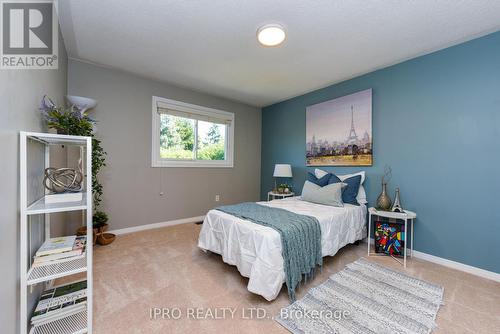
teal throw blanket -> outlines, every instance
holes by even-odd
[[[319,223],[317,219],[311,216],[301,215],[283,209],[270,207],[250,202],[233,205],[223,206],[216,208],[216,209],[240,218],[248,220],[260,225],[271,227],[280,233],[282,246],[282,253],[284,264],[285,279],[291,301],[295,301],[295,292],[296,288],[303,278],[307,279],[313,275],[316,265],[322,266],[321,231]]]

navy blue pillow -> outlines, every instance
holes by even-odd
[[[329,184],[330,176],[333,175],[329,173],[318,179],[313,173],[309,172],[307,178],[307,180],[321,187],[323,187]]]
[[[343,181],[340,180],[336,175],[332,174],[329,180],[328,184],[336,183],[341,182],[345,183],[348,185],[342,189],[342,201],[345,203],[354,205],[359,206],[359,204],[356,198],[358,193],[361,181],[361,175],[357,175],[346,179]]]

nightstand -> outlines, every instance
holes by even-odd
[[[411,235],[410,248],[410,257],[414,256],[413,255],[413,236],[414,228],[413,228],[415,217],[416,219],[416,213],[405,209],[403,213],[395,212],[378,210],[371,206],[368,210],[369,214],[368,231],[368,236],[370,237],[371,232],[372,216],[376,216],[380,217],[391,218],[404,221],[404,241],[403,258],[403,262],[402,262],[394,256],[390,256],[400,263],[406,268],[407,253],[408,243],[407,245],[408,229],[408,222],[410,222],[411,230],[410,237]],[[381,255],[386,256],[386,254],[378,253],[371,253],[371,244],[369,238],[368,243],[368,256],[375,255]],[[374,237],[374,243],[375,241],[375,235]]]
[[[289,197],[293,197],[295,194],[293,192],[287,193],[279,193],[271,191],[269,191],[267,195],[267,201],[273,200],[277,198],[279,198],[283,199]]]

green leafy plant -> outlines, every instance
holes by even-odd
[[[104,224],[108,219],[107,215],[103,212],[98,210],[102,200],[103,191],[103,187],[98,178],[100,170],[107,165],[105,161],[107,154],[102,147],[101,140],[97,139],[93,130],[94,121],[85,113],[83,113],[74,106],[66,107],[60,106],[56,106],[54,102],[46,96],[44,96],[40,108],[41,113],[49,128],[56,129],[59,134],[63,134],[79,136],[87,136],[92,137],[92,191],[94,207],[94,225],[100,222],[96,222],[96,217],[102,222],[104,215],[106,218]]]
[[[94,209],[97,210],[101,204],[103,192],[103,187],[98,178],[100,172],[102,168],[106,166],[105,158],[107,153],[104,150],[101,145],[101,140],[97,139],[92,135],[92,188],[94,205]]]
[[[108,218],[107,214],[101,211],[96,211],[93,215],[93,227],[96,228],[102,227],[107,222],[109,218]]]
[[[51,128],[56,129],[59,134],[83,136],[89,136],[93,135],[93,122],[87,115],[83,115],[73,106],[68,108],[58,107],[54,105],[46,107],[45,108],[42,102],[42,114],[47,123],[48,127]]]
[[[282,193],[286,191],[285,190],[287,187],[291,193],[292,191],[292,186],[288,184],[284,183],[280,184],[279,184],[277,188],[278,192]]]
[[[223,141],[218,143],[210,144],[204,146],[199,149],[197,156],[198,159],[203,160],[224,160],[225,156],[225,149]]]

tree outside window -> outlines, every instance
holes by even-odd
[[[225,160],[225,141],[226,127],[224,124],[220,124],[175,116],[163,113],[160,117],[160,156],[162,159],[203,160]]]

